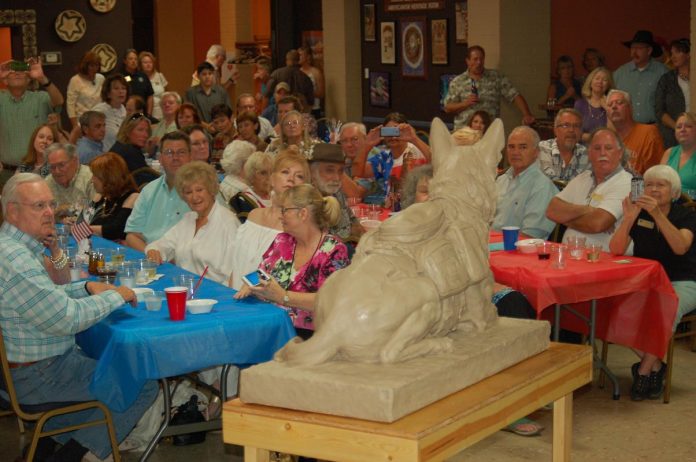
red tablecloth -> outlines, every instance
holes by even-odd
[[[496,281],[521,291],[537,311],[539,319],[553,319],[553,311],[545,308],[558,304],[568,304],[589,317],[589,303],[582,303],[597,299],[596,336],[601,339],[635,348],[663,357],[666,351],[678,305],[678,299],[662,266],[656,261],[632,257],[618,257],[603,253],[599,262],[568,260],[565,270],[551,269],[548,261],[538,260],[536,255],[500,251],[490,253],[490,264]],[[579,332],[587,332],[587,326],[575,316],[564,311],[561,320],[562,327]],[[621,264],[615,262],[629,259],[630,263]]]

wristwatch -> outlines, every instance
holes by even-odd
[[[288,291],[286,290],[283,297],[283,303],[284,305],[288,305],[290,301],[290,298],[288,294]]]

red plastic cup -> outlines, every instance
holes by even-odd
[[[176,286],[172,287],[166,288],[164,290],[166,294],[167,301],[170,317],[171,320],[176,321],[184,320],[187,295],[187,288],[182,286]]]

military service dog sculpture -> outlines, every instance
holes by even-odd
[[[452,340],[446,336],[455,330],[481,332],[497,322],[496,310],[491,301],[493,280],[488,263],[488,235],[496,204],[495,170],[504,144],[503,124],[499,119],[494,122],[481,140],[472,146],[457,146],[442,121],[434,119],[430,139],[433,156],[434,176],[429,185],[429,201],[413,205],[363,236],[350,266],[333,274],[319,290],[315,312],[315,335],[304,343],[297,337],[276,353],[275,360],[292,365],[314,365],[333,360],[380,363],[394,363],[426,355],[447,352],[452,349]]]

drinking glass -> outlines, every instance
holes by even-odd
[[[600,256],[602,249],[602,245],[598,244],[591,244],[587,246],[587,261],[592,263],[596,263],[600,260]]]
[[[551,253],[550,257],[551,263],[551,267],[555,269],[564,269],[566,266],[567,251],[568,247],[563,244],[556,244],[551,246]]]
[[[570,258],[574,260],[581,260],[584,255],[586,238],[578,236],[570,236],[565,240],[568,246],[569,254]]]

